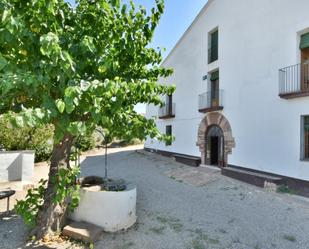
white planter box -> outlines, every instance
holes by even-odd
[[[27,182],[31,182],[32,180],[34,168],[34,158],[35,152],[33,151],[3,151],[5,152],[0,152],[0,182],[19,181]]]
[[[80,203],[77,209],[71,214],[71,218],[76,221],[81,222],[86,222],[102,227],[104,231],[109,232],[114,232],[131,227],[136,221],[136,187],[128,186],[127,190],[118,192],[108,191],[96,191],[95,187],[89,188],[83,188],[81,191],[81,198]]]

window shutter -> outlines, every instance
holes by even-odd
[[[218,60],[218,39],[219,33],[217,29],[216,31],[211,34],[211,38],[210,45],[211,46],[209,50],[209,63],[213,62],[217,60]]]
[[[172,127],[173,126],[170,125],[166,126],[166,135],[172,135]]]
[[[309,132],[309,116],[305,116],[304,119],[304,130],[305,132]]]
[[[173,126],[170,125],[166,126],[166,135],[167,135],[171,136],[172,134],[172,127]],[[167,141],[166,144],[166,146],[168,146],[172,145],[171,141]]]
[[[303,140],[301,145],[303,156],[302,154],[302,159],[307,160],[309,159],[309,116],[305,116],[302,118],[303,126]]]
[[[305,33],[307,34],[303,34],[301,37],[300,45],[300,49],[302,49],[309,48],[309,33]]]
[[[214,49],[217,48],[218,48],[218,30],[216,31],[213,33],[212,32],[211,39],[211,45]]]

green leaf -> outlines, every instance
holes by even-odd
[[[65,104],[61,99],[57,99],[55,102],[57,108],[60,113],[63,113],[65,109]]]
[[[96,49],[93,42],[94,42],[94,41],[93,37],[88,36],[84,36],[83,41],[82,39],[82,43],[81,43],[83,48],[88,50],[89,52],[94,53]]]
[[[52,55],[59,54],[61,49],[60,48],[59,43],[59,39],[57,35],[51,32],[41,36],[40,39],[40,50],[42,54],[50,57]]]
[[[2,70],[7,64],[7,60],[0,54],[0,70]]]
[[[3,24],[6,20],[7,21],[8,18],[10,14],[10,11],[6,9],[4,9],[2,16],[2,22]]]
[[[87,128],[84,122],[73,122],[69,124],[68,130],[71,134],[76,136],[81,135],[86,133],[87,129]]]
[[[98,68],[99,73],[105,73],[107,71],[107,67],[104,65],[100,65]]]
[[[75,108],[74,104],[73,99],[69,97],[65,97],[65,109],[67,114],[71,114],[74,110]]]
[[[60,57],[64,62],[64,66],[67,70],[70,69],[74,72],[75,71],[74,64],[72,58],[68,52],[67,51],[63,51],[60,53]]]

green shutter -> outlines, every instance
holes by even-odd
[[[301,36],[300,46],[300,50],[301,49],[309,48],[309,33],[307,33]]]
[[[166,127],[166,135],[171,136],[172,136],[172,127],[173,126],[169,125],[167,126]],[[172,141],[166,141],[165,145],[168,146],[172,145]]]
[[[214,61],[218,60],[218,42],[219,36],[218,38],[219,34],[217,29],[216,31],[211,34],[211,42],[210,46],[211,46],[209,50],[209,63],[213,62]]]
[[[305,116],[304,119],[304,130],[305,132],[309,132],[309,116]]]
[[[219,71],[216,71],[212,73],[211,74],[210,80],[212,81],[219,80]]]
[[[211,46],[215,48],[219,47],[218,46],[218,30],[216,31],[215,32],[211,34]]]

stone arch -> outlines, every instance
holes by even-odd
[[[225,117],[225,116],[220,113],[216,112],[212,112],[212,113],[207,114],[202,120],[199,126],[198,133],[198,137],[197,146],[199,146],[199,149],[201,153],[201,160],[202,164],[205,164],[205,153],[206,139],[206,135],[208,128],[214,125],[218,126],[222,129],[224,138],[224,166],[227,166],[228,162],[228,154],[232,154],[232,148],[236,147],[235,146],[235,140],[232,134],[232,130],[229,122]]]

